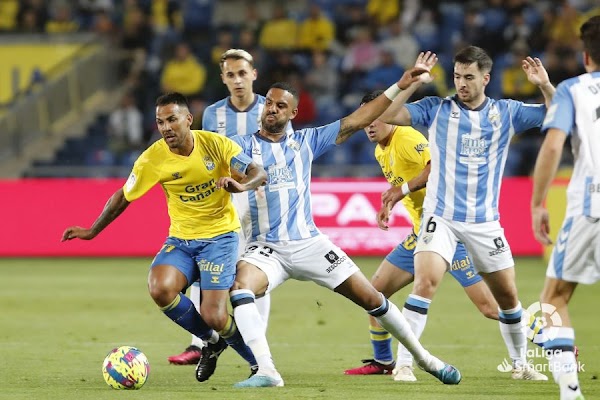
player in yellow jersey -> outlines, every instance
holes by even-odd
[[[365,128],[368,139],[376,144],[375,155],[388,182],[394,187],[400,188],[407,187],[409,180],[411,190],[406,192],[402,202],[409,214],[414,229],[381,263],[371,280],[373,286],[388,298],[413,281],[415,273],[427,277],[426,271],[415,271],[414,258],[414,250],[419,229],[429,167],[430,157],[428,141],[421,133],[409,126],[395,126],[376,120]],[[381,327],[373,317],[369,317],[370,321],[370,335],[374,353],[374,359],[364,360],[365,365],[344,371],[349,375],[393,374],[396,381],[416,381],[412,367],[413,359],[410,353],[399,343],[396,362],[392,353],[391,335]],[[450,270],[451,274],[463,287],[468,296],[485,317],[498,320],[497,305],[490,291],[476,272],[464,247],[461,243],[457,248]],[[426,279],[420,279],[415,282],[412,293],[408,297],[402,311],[418,339],[423,332],[426,322],[428,309],[439,283]],[[379,227],[386,230],[390,210],[384,205],[377,217]],[[371,101],[383,92],[375,91],[363,97],[361,105]]]
[[[139,156],[125,185],[114,193],[90,229],[74,226],[65,229],[62,241],[76,239],[92,240],[125,210],[131,202],[141,197],[157,184],[161,185],[165,193],[171,222],[168,237],[151,264],[148,279],[149,292],[154,301],[167,316],[183,328],[207,342],[203,350],[204,363],[197,365],[196,376],[199,381],[206,381],[215,370],[217,357],[229,344],[252,365],[256,364],[253,354],[243,341],[227,309],[229,290],[235,280],[238,239],[239,220],[232,203],[231,194],[255,189],[266,182],[266,172],[242,152],[241,147],[227,137],[212,132],[189,130],[193,120],[186,98],[177,92],[158,97],[156,104],[156,122],[162,137]],[[202,299],[199,313],[183,291],[200,278]],[[239,182],[231,177],[232,171],[243,177]]]

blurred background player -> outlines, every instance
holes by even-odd
[[[554,326],[547,329],[549,338],[544,347],[550,354],[549,361],[555,382],[560,386],[560,400],[583,400],[578,378],[578,368],[574,348],[575,336],[568,310],[568,304],[578,283],[591,284],[600,280],[600,260],[597,255],[600,244],[600,28],[600,15],[587,20],[580,29],[583,46],[583,63],[587,73],[564,81],[559,84],[542,129],[547,132],[536,163],[534,174],[534,189],[531,203],[533,230],[536,239],[544,245],[552,244],[549,234],[549,215],[544,205],[550,187],[558,169],[564,143],[569,136],[575,160],[573,174],[567,190],[567,209],[564,221],[550,259],[540,300],[544,304],[552,304],[561,318],[562,326]]]
[[[407,210],[413,225],[413,230],[381,263],[371,280],[374,287],[388,298],[413,281],[415,273],[413,254],[420,228],[420,221],[430,160],[429,145],[426,138],[418,131],[411,127],[390,125],[376,120],[364,129],[370,142],[376,143],[375,156],[388,182],[395,187],[406,187],[407,194],[402,201]],[[374,360],[362,360],[368,364],[357,368],[346,370],[345,375],[356,375],[388,374],[394,372],[394,381],[416,381],[413,371],[413,359],[411,354],[399,343],[396,363],[392,354],[392,336],[380,326],[374,317],[369,316],[371,342],[374,354]],[[489,290],[475,270],[463,245],[459,243],[449,272],[463,287],[467,295],[485,317],[498,320],[497,304]],[[437,286],[422,285],[414,287],[407,299],[402,312],[416,336],[420,337],[426,325],[428,310]],[[378,224],[381,229],[388,230],[389,209],[384,205],[378,215]],[[361,102],[361,106],[377,98],[384,91],[378,90],[364,96]],[[425,54],[421,53],[418,60],[417,65],[423,60]],[[436,56],[428,53],[427,57],[431,56],[433,60]],[[419,272],[426,274],[427,270]]]
[[[242,49],[229,49],[222,54],[220,60],[221,77],[229,92],[229,96],[207,107],[204,112],[202,122],[202,130],[214,132],[230,137],[237,135],[253,134],[260,129],[260,118],[265,102],[265,97],[253,92],[253,84],[257,77],[257,71],[254,67],[253,57],[246,51]],[[192,343],[180,354],[169,357],[168,361],[173,364],[182,365],[194,365],[199,362],[202,352],[203,341],[199,338],[192,335]],[[238,248],[239,254],[243,253],[249,233],[246,230],[250,228],[249,215],[249,207],[244,196],[233,195],[233,202],[239,217],[242,226],[239,236],[240,242]],[[256,301],[259,312],[265,323],[266,330],[270,309],[270,295],[267,294]],[[199,282],[194,282],[190,289],[190,297],[195,306],[199,310],[200,298],[200,289]],[[293,132],[291,122],[288,126],[288,132]]]
[[[179,93],[169,93],[158,98],[156,102],[156,122],[162,138],[150,146],[137,160],[125,185],[114,193],[90,229],[86,229],[76,226],[67,228],[62,237],[62,241],[76,239],[92,240],[125,210],[131,202],[141,197],[157,184],[161,185],[167,198],[168,212],[171,222],[168,238],[152,262],[148,278],[148,289],[155,302],[165,314],[177,324],[208,343],[206,348],[214,353],[214,348],[223,349],[229,344],[249,362],[254,362],[254,357],[243,341],[227,308],[230,287],[234,281],[237,255],[239,221],[232,203],[230,193],[252,190],[264,183],[266,178],[266,172],[243,153],[240,147],[229,139],[214,133],[189,130],[193,120],[186,98]],[[191,283],[200,280],[202,299],[199,312],[183,293]],[[198,380],[208,380],[216,366],[216,356],[197,373]],[[246,176],[240,183],[229,176],[231,169]]]
[[[429,268],[428,279],[436,278],[430,284],[437,286],[452,262],[458,242],[463,242],[475,266],[489,287],[499,306],[500,331],[512,362],[512,379],[547,380],[546,376],[540,373],[528,364],[526,357],[527,338],[521,326],[522,307],[518,297],[515,279],[514,260],[499,219],[498,205],[501,182],[510,139],[516,134],[541,125],[546,109],[543,104],[527,104],[513,100],[495,100],[486,96],[485,89],[489,82],[493,61],[484,50],[475,46],[469,46],[457,52],[454,58],[454,82],[457,95],[445,98],[433,96],[404,106],[419,84],[414,84],[398,96],[393,104],[380,119],[388,123],[400,125],[420,125],[428,128],[431,148],[431,169],[423,209],[423,228],[415,249],[415,286],[421,285],[419,269]],[[548,106],[554,93],[554,89],[540,60],[527,57],[522,64],[528,80],[540,89]],[[383,204],[392,207],[398,199],[385,199]]]

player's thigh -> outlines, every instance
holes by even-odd
[[[482,281],[482,277],[477,272],[474,267],[473,263],[467,252],[463,243],[458,243],[453,260],[450,266],[449,271],[455,280],[464,288],[475,284]]]
[[[360,271],[358,267],[343,250],[334,244],[325,235],[321,235],[309,239],[303,240],[288,246],[286,250],[289,255],[286,266],[289,270],[292,278],[305,281],[312,281],[320,285],[333,290],[355,273]]]
[[[375,288],[383,293],[387,297],[389,297],[413,281],[414,277],[414,247],[416,244],[416,236],[411,233],[403,242],[399,244],[386,256],[373,276],[371,282]]]
[[[491,273],[515,266],[511,250],[499,221],[492,221],[480,223],[464,223],[458,222],[454,223],[455,231],[459,239],[465,246],[477,271],[487,273]]]
[[[596,218],[592,218],[584,216],[568,217],[565,220],[558,235],[554,248],[550,258],[548,268],[546,273],[547,277],[572,282],[587,284],[592,284],[600,280],[600,220]]]
[[[427,212],[423,217],[420,231],[418,236],[417,243],[415,250],[415,254],[429,252],[435,253],[442,257],[449,265],[452,262],[458,240],[450,224],[452,222]]]
[[[288,279],[290,278],[289,272],[284,267],[284,260],[285,254],[281,254],[279,245],[275,243],[271,243],[260,241],[255,241],[246,244],[246,250],[239,261],[247,263],[263,272],[268,282],[265,293],[269,293]],[[255,291],[256,295],[264,294]],[[251,285],[254,283],[247,283]],[[252,274],[251,270],[249,273]]]
[[[229,290],[234,283],[236,272],[237,249],[239,238],[237,232],[230,232],[215,237],[208,241],[196,241],[194,256],[200,275],[200,287],[203,293],[208,290]]]
[[[199,274],[198,269],[193,257],[193,250],[187,241],[169,236],[151,263],[149,274],[149,287],[165,284],[166,280],[157,276],[158,272],[157,266],[168,266],[174,268],[185,277],[186,284],[178,290],[184,291],[191,284],[199,279]],[[171,278],[178,280],[178,278]]]

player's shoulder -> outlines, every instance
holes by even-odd
[[[586,73],[581,75],[569,78],[559,83],[557,87],[557,91],[569,91],[573,86],[582,85],[594,85],[598,83],[592,82],[594,78],[594,75],[590,73]],[[600,78],[600,74],[596,75],[595,76],[596,79]],[[594,87],[595,90],[598,90],[598,87]]]
[[[228,105],[229,101],[228,102],[229,97],[227,97],[213,103],[206,107],[205,112],[214,112],[216,109],[224,107]]]
[[[206,130],[191,130],[192,134],[201,142],[215,142],[219,143],[226,142],[230,139],[225,136],[219,133]]]
[[[136,164],[141,165],[155,164],[159,164],[165,160],[169,156],[170,152],[166,143],[163,138],[159,138],[145,149],[136,160]]]

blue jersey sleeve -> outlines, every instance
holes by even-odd
[[[341,126],[340,120],[335,121],[335,122],[319,127],[303,129],[304,138],[308,143],[314,154],[315,159],[335,146],[335,142]]]
[[[253,160],[249,156],[245,154],[243,150],[231,159],[230,164],[231,169],[243,174],[245,174],[246,171],[248,166]]]
[[[210,131],[212,132],[216,132],[217,127],[216,120],[216,113],[214,112],[212,107],[207,107],[209,108],[206,108],[203,114],[202,123],[202,130]]]
[[[515,129],[515,133],[520,133],[536,127],[541,127],[546,112],[546,108],[544,104],[527,104],[519,101],[509,100],[509,106],[512,111],[512,123]]]
[[[561,82],[558,86],[550,107],[545,118],[542,129],[544,133],[551,128],[557,128],[569,135],[571,134],[572,127],[575,125],[575,109],[572,97],[569,91],[569,86],[567,82]]]
[[[411,116],[411,126],[420,125],[429,128],[433,119],[435,115],[435,111],[436,107],[440,105],[443,99],[439,97],[430,96],[432,97],[426,97],[416,102],[410,103],[405,105]]]

